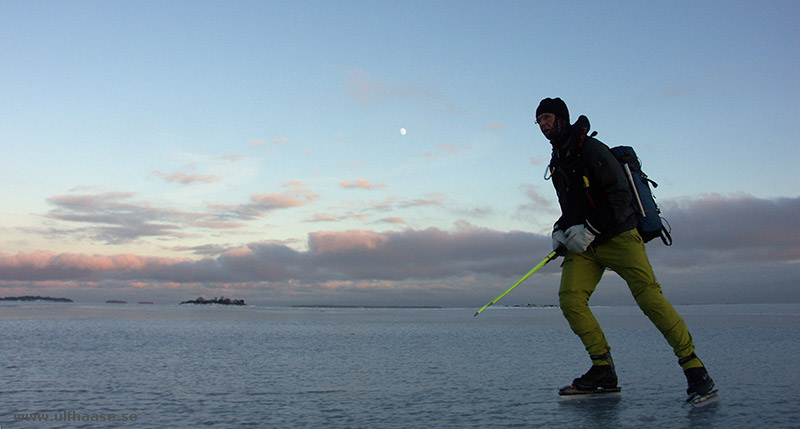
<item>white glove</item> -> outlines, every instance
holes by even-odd
[[[584,253],[596,236],[590,231],[589,231],[585,225],[580,224],[578,225],[574,225],[567,229],[565,234],[566,238],[565,245],[567,249],[575,253]]]
[[[566,238],[565,234],[563,230],[554,230],[552,234],[552,246],[553,250],[558,250],[559,247],[565,246]]]

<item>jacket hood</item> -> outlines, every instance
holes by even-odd
[[[561,140],[551,140],[551,144],[553,145],[554,149],[565,152],[572,152],[568,149],[582,145],[590,129],[590,122],[585,115],[580,115],[576,121],[569,128],[564,134],[566,136]]]

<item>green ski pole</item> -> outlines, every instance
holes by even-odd
[[[559,256],[559,250],[555,250],[549,254],[549,255],[526,274],[514,284],[504,292],[488,303],[475,313],[473,317],[477,316],[484,310],[498,301],[514,289],[523,282],[529,277],[540,269],[552,260]]]

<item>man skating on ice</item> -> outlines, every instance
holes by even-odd
[[[572,330],[582,341],[592,361],[589,371],[561,390],[561,394],[617,390],[617,379],[609,345],[589,306],[589,299],[606,268],[613,270],[625,280],[638,306],[661,332],[675,353],[687,379],[689,397],[709,395],[715,387],[703,364],[695,354],[693,340],[682,318],[663,295],[648,259],[644,243],[637,230],[637,219],[631,203],[632,195],[626,176],[618,162],[603,143],[587,135],[589,127],[588,119],[582,115],[574,125],[570,125],[568,108],[560,98],[542,100],[536,111],[536,122],[553,147],[549,170],[557,195],[562,214],[553,227],[553,249],[566,248],[559,291],[560,307]]]

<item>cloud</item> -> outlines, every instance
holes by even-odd
[[[313,192],[302,183],[298,181],[291,181],[284,184],[285,191],[282,193],[270,193],[272,194],[260,193],[251,195],[249,202],[237,205],[213,205],[210,207],[217,211],[217,216],[221,219],[227,219],[250,220],[262,217],[275,210],[292,208],[306,205],[314,202],[320,196]]]
[[[329,253],[348,253],[352,251],[360,251],[364,250],[373,251],[383,246],[389,239],[386,235],[371,231],[355,230],[357,231],[337,232],[319,232],[310,234],[309,241],[309,247],[311,252],[319,255]]]
[[[221,254],[231,249],[232,247],[228,245],[210,244],[194,246],[176,246],[171,248],[172,250],[183,251],[188,251],[198,255],[208,256],[212,256]]]
[[[441,143],[437,145],[438,151],[434,152],[430,152],[420,153],[416,155],[419,157],[433,159],[454,156],[464,152],[472,149],[472,145],[458,145],[450,143]]]
[[[515,217],[521,219],[526,219],[530,218],[539,219],[546,216],[549,219],[555,220],[559,214],[557,204],[554,203],[552,198],[542,196],[538,185],[526,185],[519,186],[529,202],[518,206]]]
[[[170,174],[168,174],[156,171],[155,174],[164,178],[165,181],[169,183],[175,183],[175,182],[186,185],[198,183],[211,183],[218,182],[222,179],[216,175],[210,175],[192,174],[181,172],[177,172]]]
[[[250,202],[226,210],[231,213],[235,213],[235,217],[243,219],[251,219],[263,216],[264,214],[274,210],[302,206],[307,201],[300,197],[283,194],[272,193],[274,194],[253,194],[250,198]]]
[[[320,213],[316,213],[310,218],[304,219],[303,222],[339,222],[353,219],[364,222],[368,217],[368,216],[364,214],[340,214]]]
[[[544,159],[536,157],[531,157],[530,160],[531,164],[538,166],[546,164],[549,161]]]
[[[283,146],[289,143],[289,139],[286,137],[277,137],[272,139],[268,142],[262,139],[256,139],[249,141],[249,145],[253,147],[259,147],[268,150],[272,151],[280,149]]]
[[[356,279],[363,280],[369,279],[402,281],[413,280],[431,280],[472,273],[497,274],[520,271],[530,259],[530,255],[535,252],[536,244],[546,244],[544,239],[533,234],[521,232],[502,232],[479,228],[467,228],[451,232],[429,228],[424,230],[409,230],[398,232],[377,233],[369,231],[354,231],[312,234],[309,238],[309,251],[315,262],[327,272],[348,280]]]
[[[233,153],[231,154],[227,154],[219,155],[217,158],[221,160],[231,162],[235,162],[240,160],[244,158],[243,154],[239,153]],[[215,157],[211,157],[212,160]]]
[[[405,220],[399,217],[386,217],[384,218],[380,219],[377,221],[383,223],[398,224],[406,224]]]
[[[48,198],[47,202],[56,207],[45,216],[53,219],[87,226],[60,230],[64,233],[86,234],[98,240],[114,244],[124,243],[137,238],[149,236],[180,236],[180,223],[195,217],[188,213],[155,207],[148,203],[130,201],[136,194],[127,192],[105,192],[97,194],[59,195]]]
[[[15,255],[0,253],[0,280],[36,281],[63,281],[110,278],[121,278],[129,280],[141,278],[155,278],[165,269],[172,266],[185,263],[190,260],[155,257],[147,257],[132,255],[95,256],[66,253],[57,254],[53,252],[39,251],[30,253],[19,253]]]
[[[539,192],[538,186],[534,185],[521,185],[520,187],[524,192],[527,198],[537,207],[548,207],[548,208],[553,206],[552,198],[547,197],[543,197]]]
[[[308,250],[300,251],[278,242],[260,242],[226,250],[217,256],[198,259],[154,257],[122,254],[109,256],[45,252],[0,254],[0,289],[33,292],[61,285],[64,292],[115,288],[135,288],[163,294],[219,288],[258,299],[292,302],[313,300],[373,302],[390,299],[392,303],[420,302],[421,298],[442,306],[460,303],[482,304],[539,261],[550,248],[550,236],[518,231],[499,231],[459,222],[451,232],[435,228],[381,232],[368,230],[320,231],[308,234]],[[701,198],[664,201],[660,205],[672,224],[674,245],[668,248],[656,240],[646,247],[665,293],[676,302],[797,302],[796,288],[800,278],[800,227],[794,215],[800,212],[800,197],[768,200],[747,196],[726,197],[714,195]],[[558,264],[550,264],[537,276],[535,288],[522,288],[515,299],[555,300],[558,282]],[[598,289],[596,303],[632,303],[624,286],[619,286],[618,277],[609,272],[607,286]],[[70,202],[81,207],[98,205],[97,199],[79,198]],[[197,248],[210,254],[223,249]],[[108,195],[111,201],[122,196]]]
[[[414,89],[400,84],[393,84],[375,77],[363,69],[356,69],[351,71],[348,77],[348,90],[350,95],[360,104],[367,105],[378,99],[388,98],[407,97],[416,92]]]
[[[469,206],[449,198],[445,195],[440,193],[429,193],[419,198],[401,199],[393,197],[378,201],[374,200],[368,200],[348,201],[346,207],[346,213],[335,214],[327,212],[315,214],[312,218],[303,220],[306,222],[319,221],[335,222],[354,219],[364,222],[369,221],[375,217],[383,216],[373,222],[378,223],[405,224],[406,220],[396,216],[387,216],[382,213],[390,212],[394,214],[407,210],[424,211],[428,212],[435,211],[444,211],[453,216],[475,219],[483,219],[495,213],[495,209],[490,206]]]
[[[459,212],[465,215],[469,216],[473,218],[485,218],[495,213],[494,207],[490,206],[483,206],[479,207],[474,207],[470,209],[460,210]]]
[[[426,207],[433,206],[440,207],[444,206],[446,200],[443,195],[436,194],[432,194],[425,198],[419,198],[401,201],[397,202],[396,206],[400,208],[422,207]]]
[[[280,193],[257,193],[251,195],[248,202],[240,204],[209,204],[207,211],[188,211],[156,206],[148,201],[136,201],[137,194],[129,192],[103,192],[95,194],[78,194],[56,195],[45,200],[54,208],[44,216],[50,219],[62,222],[67,226],[53,226],[41,233],[49,235],[72,235],[102,241],[111,244],[122,244],[146,237],[183,237],[187,235],[186,228],[221,229],[232,229],[245,227],[244,222],[261,218],[274,211],[298,207],[313,203],[319,196],[297,180],[283,184],[284,191]]]
[[[671,226],[675,247],[680,247],[680,252],[663,252],[671,265],[684,267],[688,266],[734,262],[748,263],[758,261],[800,262],[800,224],[797,220],[797,215],[800,211],[800,198],[761,199],[746,195],[727,197],[719,195],[708,195],[700,198],[669,200],[659,203],[663,216]]]
[[[190,221],[185,224],[187,225],[197,227],[205,229],[210,229],[229,230],[243,228],[248,225],[244,222],[229,221],[215,220],[198,220],[196,221]]]
[[[155,280],[176,282],[223,281],[321,281],[325,279],[393,280],[430,278],[467,272],[488,272],[499,273],[515,264],[521,265],[528,258],[522,255],[534,249],[534,243],[547,244],[543,238],[524,232],[501,232],[478,228],[447,232],[434,228],[423,230],[412,230],[400,232],[379,232],[363,230],[317,232],[309,234],[307,251],[298,251],[274,242],[256,243],[228,250],[217,258],[197,260],[129,255],[99,256],[47,252],[19,253],[15,255],[0,253],[0,281],[74,280],[81,279],[100,280],[112,278],[132,281]]]
[[[360,105],[365,106],[384,100],[402,100],[406,99],[421,100],[433,103],[433,107],[440,110],[453,111],[458,110],[451,101],[434,91],[414,84],[390,82],[375,76],[360,68],[349,71],[347,78],[347,89],[350,96]]]
[[[242,154],[238,153],[212,155],[204,153],[188,152],[190,153],[178,153],[179,158],[187,162],[174,172],[155,170],[151,174],[167,183],[177,184],[189,186],[194,185],[216,185],[202,188],[206,191],[222,188],[221,183],[229,186],[246,181],[255,174],[257,167],[254,160],[245,158]]]
[[[345,189],[357,189],[372,190],[386,187],[386,185],[382,183],[374,184],[367,180],[362,178],[359,178],[351,182],[344,181],[340,182],[340,186]]]

